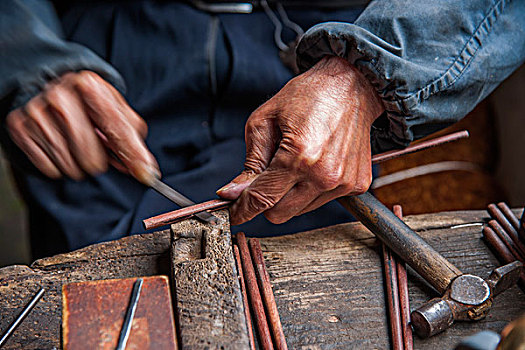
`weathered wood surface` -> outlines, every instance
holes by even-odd
[[[176,300],[176,306],[178,321],[178,331],[182,349],[249,349],[249,339],[240,286],[232,248],[231,235],[229,225],[229,218],[227,210],[213,213],[223,221],[218,225],[205,225],[194,219],[183,221],[172,225],[172,269]]]
[[[360,224],[345,224],[293,235],[260,239],[288,344],[294,349],[389,349],[389,339],[379,245],[374,236]],[[464,272],[486,277],[499,264],[481,240],[481,224],[489,219],[485,211],[471,211],[409,216],[404,220],[437,250]],[[486,319],[479,322],[458,323],[445,332],[430,339],[422,340],[416,337],[414,343],[414,349],[453,349],[461,338],[485,329],[501,331],[505,324],[525,312],[525,296],[516,286],[496,298],[494,306]],[[439,295],[409,268],[409,285],[411,309],[415,309],[432,297]]]
[[[288,236],[260,239],[284,330],[290,349],[388,349],[388,334],[382,275],[378,245],[371,234],[358,223],[337,226]],[[0,269],[0,330],[4,331],[41,285],[49,290],[6,344],[5,349],[45,349],[60,348],[61,299],[61,286],[68,282],[165,274],[170,274],[170,232],[164,231],[159,233],[134,236],[111,242],[96,245],[70,253],[36,261],[30,266],[13,266]],[[485,211],[470,211],[405,217],[405,221],[434,247],[463,271],[486,276],[498,263],[481,240],[481,223],[489,218]],[[495,305],[486,320],[476,323],[458,323],[443,334],[427,340],[415,339],[415,349],[452,349],[459,339],[482,329],[500,331],[507,322],[525,312],[524,294],[515,287],[497,297]],[[437,295],[410,270],[409,281],[411,308],[416,308],[429,298]],[[465,223],[473,226],[456,227]],[[197,258],[202,253],[195,252]]]
[[[155,235],[144,235],[128,237],[116,241],[94,245],[73,252],[35,261],[30,267],[24,266],[11,266],[0,269],[0,328],[3,332],[40,287],[46,288],[46,292],[41,300],[22,323],[5,345],[3,349],[47,349],[60,348],[62,312],[62,286],[67,283],[93,280],[169,274],[169,251],[170,235],[169,230],[160,232]]]

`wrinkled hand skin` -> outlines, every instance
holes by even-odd
[[[57,179],[65,176],[77,180],[83,179],[86,174],[95,175],[105,172],[110,164],[122,171],[128,172],[140,181],[147,184],[160,175],[156,160],[146,147],[144,140],[147,134],[147,124],[127,103],[117,90],[94,72],[86,71],[65,73],[62,77],[47,84],[44,90],[32,99],[24,106],[13,111],[7,116],[6,125],[11,137],[39,170],[50,178]],[[109,149],[118,157],[120,162],[109,156]]]
[[[232,225],[244,223],[262,212],[274,224],[284,223],[293,217],[313,210],[338,197],[363,193],[369,188],[372,179],[371,166],[370,131],[372,123],[384,110],[381,100],[367,79],[353,66],[343,59],[331,56],[324,58],[308,71],[292,79],[272,98],[252,113],[247,122],[245,132],[247,151],[244,171],[216,193],[223,198],[236,200],[230,209]]]

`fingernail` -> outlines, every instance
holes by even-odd
[[[216,192],[217,195],[220,195],[233,189],[238,186],[238,184],[231,182],[222,187],[218,190]]]

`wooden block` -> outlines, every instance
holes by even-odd
[[[132,289],[136,278],[104,280],[65,284],[63,287],[63,349],[115,349],[130,300]],[[163,276],[143,277],[144,280],[126,349],[177,349],[173,312],[167,276]]]
[[[182,349],[250,349],[246,320],[240,287],[232,247],[228,210],[223,210],[213,213],[222,219],[222,224],[216,225],[205,225],[196,220],[186,220],[172,225],[172,244],[171,249],[172,267],[180,340]]]

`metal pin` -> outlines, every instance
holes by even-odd
[[[124,350],[126,346],[127,341],[129,337],[134,316],[137,306],[143,282],[143,278],[138,278],[134,283],[129,305],[128,306],[122,328],[120,334],[116,350]]]
[[[46,289],[41,288],[32,299],[28,305],[24,308],[22,312],[14,321],[8,329],[4,334],[0,340],[0,346],[1,348],[19,325],[39,301],[43,295]]]

